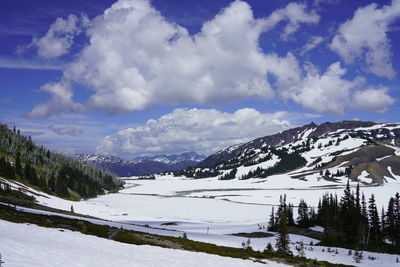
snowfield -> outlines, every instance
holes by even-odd
[[[103,224],[139,231],[163,235],[180,236],[185,232],[189,239],[232,247],[241,247],[242,242],[248,239],[244,237],[230,235],[236,233],[266,232],[267,222],[272,206],[278,204],[279,196],[285,193],[288,197],[288,201],[296,204],[302,198],[312,205],[317,205],[319,197],[326,191],[342,194],[345,181],[339,184],[339,188],[333,187],[327,180],[324,188],[313,187],[306,181],[293,179],[284,175],[279,175],[264,179],[220,181],[214,178],[195,180],[180,177],[158,176],[156,180],[144,180],[126,179],[126,188],[115,194],[110,194],[87,200],[78,202],[69,201],[37,192],[18,183],[11,184],[14,188],[24,188],[35,194],[40,203],[56,208],[67,210],[73,205],[75,212],[95,216],[109,221],[85,219],[94,223]],[[348,249],[322,247],[309,245],[311,241],[315,244],[319,240],[297,235],[290,235],[292,252],[297,256],[296,243],[302,241],[306,246],[305,257],[337,263],[355,265],[351,256],[347,255]],[[366,196],[374,192],[378,205],[386,205],[389,197],[400,191],[400,185],[397,180],[389,179],[390,183],[379,186],[367,186],[361,188]],[[400,255],[393,255],[364,252],[364,259],[360,266],[394,266],[396,259]],[[263,250],[269,242],[274,246],[275,242],[275,236],[262,238],[251,238],[252,249]],[[286,185],[291,181],[292,189],[281,188]],[[24,208],[20,208],[28,212],[38,212]],[[376,257],[374,261],[368,259],[368,256]],[[323,231],[318,226],[314,231]],[[1,254],[6,255],[1,246]],[[48,211],[38,213],[51,214]],[[13,265],[17,266],[33,266],[31,265]],[[174,223],[166,226],[165,223]]]
[[[39,227],[35,225],[21,224],[12,223],[0,220],[0,234],[1,238],[0,247],[0,251],[5,266],[10,267],[30,267],[34,266],[49,267],[61,266],[82,267],[96,266],[97,267],[123,266],[142,267],[162,267],[191,266],[195,267],[218,266],[224,267],[228,266],[232,267],[259,266],[288,266],[277,262],[266,261],[267,265],[246,260],[237,259],[202,253],[191,252],[180,250],[169,249],[145,245],[141,246],[126,244],[62,229],[54,229]]]

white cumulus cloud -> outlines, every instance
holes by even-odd
[[[266,77],[271,73],[281,82],[288,78],[298,77],[297,60],[290,54],[282,58],[273,53],[265,54],[259,46],[259,38],[262,33],[271,29],[282,21],[285,26],[282,36],[286,37],[299,29],[301,23],[317,23],[320,17],[313,12],[307,12],[305,5],[292,3],[264,18],[255,19],[251,7],[244,1],[234,1],[211,20],[204,23],[199,33],[191,36],[184,27],[168,21],[146,0],[119,0],[98,17],[94,19],[86,33],[90,44],[83,49],[75,61],[70,64],[64,72],[63,80],[75,82],[91,88],[93,92],[85,106],[89,108],[105,110],[111,113],[127,112],[144,109],[155,104],[174,105],[184,103],[207,104],[233,101],[251,97],[269,99],[275,94]],[[40,105],[41,110],[46,110],[48,115],[61,110],[54,110],[51,102]]]
[[[358,91],[353,95],[352,102],[352,106],[357,109],[361,109],[376,112],[383,113],[387,111],[389,107],[395,103],[395,99],[394,99],[387,94],[388,89],[385,87],[380,88],[370,88],[362,91]]]
[[[74,37],[87,27],[89,23],[89,18],[85,15],[78,16],[71,14],[66,19],[62,18],[57,18],[55,22],[51,24],[50,28],[44,36],[40,37],[34,37],[32,41],[29,45],[20,47],[17,49],[17,53],[23,53],[25,49],[34,48],[37,50],[37,56],[43,58],[49,59],[59,57],[68,53],[73,43]]]
[[[148,155],[164,153],[171,154],[187,151],[194,151],[206,154],[210,154],[228,146],[248,141],[257,137],[272,134],[285,129],[292,127],[292,124],[285,118],[288,114],[284,112],[268,113],[261,113],[254,109],[248,108],[240,109],[232,113],[224,112],[213,109],[188,109],[178,108],[156,120],[148,120],[146,124],[138,127],[121,130],[114,134],[106,137],[102,140],[97,149],[99,153],[123,155],[128,158],[138,155]]]
[[[364,89],[366,81],[363,77],[357,77],[353,80],[347,80],[344,76],[347,70],[341,66],[339,61],[330,65],[325,72],[321,74],[317,68],[310,63],[305,65],[304,70],[306,74],[299,80],[287,85],[281,86],[281,96],[285,99],[290,99],[307,108],[314,111],[324,113],[343,114],[347,107],[379,112],[384,112],[394,103],[394,99],[389,95],[387,89],[378,89],[372,88]],[[381,99],[374,99],[378,97]]]
[[[341,56],[346,63],[352,64],[358,59],[364,60],[370,72],[382,77],[395,78],[395,70],[393,69],[391,57],[391,45],[387,34],[390,30],[390,25],[400,18],[400,0],[393,0],[391,4],[378,9],[378,5],[374,3],[356,10],[352,19],[348,20],[340,26],[338,32],[330,44],[330,48]]]
[[[63,80],[63,81],[56,83],[48,83],[42,86],[38,91],[50,93],[53,97],[45,103],[37,105],[27,114],[31,117],[43,118],[48,117],[52,114],[56,114],[62,111],[82,111],[85,107],[79,103],[75,103],[72,98],[73,96],[71,85],[68,81]]]

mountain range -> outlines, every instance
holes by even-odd
[[[281,174],[286,174],[295,179],[314,181],[328,181],[333,182],[345,179],[358,180],[365,184],[381,184],[400,177],[400,124],[395,123],[389,124],[381,124],[372,122],[356,121],[341,121],[339,122],[327,122],[318,125],[314,123],[283,131],[273,135],[261,137],[246,143],[229,147],[209,156],[200,162],[196,168],[188,168],[174,173],[175,176],[183,176],[195,178],[216,177],[221,180],[259,178],[266,178],[272,175]]]
[[[185,152],[177,155],[165,155],[142,157],[137,157],[131,160],[125,160],[115,156],[109,156],[94,154],[77,154],[73,156],[73,159],[77,160],[83,163],[92,165],[115,174],[122,177],[131,176],[137,176],[160,173],[167,171],[174,171],[197,165],[206,156],[191,152]]]

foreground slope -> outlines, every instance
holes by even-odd
[[[204,253],[200,253],[149,246],[140,246],[121,243],[113,241],[63,229],[53,229],[41,227],[35,225],[19,224],[12,223],[0,220],[0,237],[1,235],[0,250],[5,266],[9,267],[54,266],[80,266],[84,267],[91,266],[103,267],[116,266],[144,266],[154,267],[158,266],[163,267],[174,266],[233,266],[243,267],[246,266],[266,266],[263,264],[250,261],[218,256]],[[274,262],[272,266],[288,266]]]

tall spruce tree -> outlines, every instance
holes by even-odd
[[[387,210],[385,218],[385,232],[392,244],[396,246],[400,245],[400,194],[396,193],[395,197],[391,197],[389,201]]]
[[[288,214],[288,210],[286,202],[286,195],[280,197],[280,205],[278,209],[277,217],[278,223],[278,233],[276,239],[276,248],[277,252],[282,254],[289,255],[291,254],[290,247],[289,248],[290,241],[288,233],[288,227],[289,223]]]
[[[298,208],[298,221],[299,225],[304,227],[308,227],[310,223],[309,213],[308,211],[308,207],[306,203],[303,199],[301,199]]]
[[[356,207],[354,196],[350,189],[349,181],[348,179],[346,187],[344,191],[344,195],[342,196],[340,205],[341,221],[341,226],[344,236],[344,242],[350,245],[357,244],[359,239],[358,231],[356,230],[359,227],[358,222],[356,219],[358,214]]]
[[[380,220],[377,208],[376,206],[374,194],[371,194],[369,201],[368,211],[369,217],[370,230],[369,233],[369,244],[377,245],[381,243],[381,231]]]
[[[368,213],[367,209],[366,200],[364,194],[362,194],[361,201],[361,220],[360,235],[361,239],[360,242],[363,246],[365,248],[367,244],[367,240],[369,233],[369,224]]]
[[[269,220],[268,225],[268,230],[272,231],[276,229],[276,221],[274,207],[272,207],[272,209]]]
[[[287,213],[282,211],[279,213],[278,224],[278,234],[276,238],[276,243],[275,247],[277,252],[282,254],[289,255],[291,254],[290,247],[289,248],[290,241],[288,233],[288,222]]]

